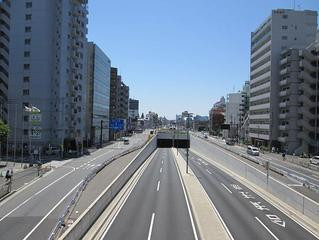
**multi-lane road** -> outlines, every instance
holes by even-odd
[[[191,210],[186,199],[186,196],[173,155],[170,149],[159,149],[152,158],[149,164],[136,185],[130,194],[125,203],[118,213],[114,220],[106,229],[101,239],[114,240],[120,240],[129,239],[131,240],[152,239],[192,240],[197,238],[196,230],[192,220]]]
[[[276,208],[271,204],[237,181],[219,169],[209,162],[190,152],[190,167],[204,188],[212,202],[216,208],[233,238],[238,240],[273,239],[277,240],[282,239],[296,240],[305,239],[309,240],[317,238],[283,213]],[[181,151],[185,159],[185,151]]]
[[[56,223],[75,192],[85,178],[90,174],[93,169],[112,157],[126,150],[143,144],[147,138],[147,134],[139,134],[132,137],[129,145],[123,145],[123,143],[116,143],[92,153],[91,155],[72,160],[61,166],[56,168],[43,177],[35,181],[2,202],[0,202],[0,239],[10,240],[43,239],[47,239]]]

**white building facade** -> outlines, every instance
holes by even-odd
[[[272,10],[271,16],[266,19],[251,35],[251,40],[250,97],[249,135],[253,143],[257,145],[274,146],[278,146],[279,129],[278,131],[279,120],[278,116],[280,111],[280,104],[285,104],[279,102],[280,60],[281,52],[290,47],[305,47],[316,39],[317,21],[317,12],[308,10],[302,11],[298,11],[283,9]]]
[[[69,140],[78,148],[85,136],[85,119],[86,83],[86,59],[87,27],[88,19],[87,0],[29,0],[25,1],[11,1],[11,24],[10,59],[9,106],[10,120],[12,132],[10,142],[20,147],[31,142],[32,146],[42,147],[49,144],[63,146],[65,138]],[[28,114],[24,110],[24,106],[34,106],[41,110],[41,120],[35,130]]]

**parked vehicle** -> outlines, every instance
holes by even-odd
[[[229,145],[234,145],[235,143],[235,141],[233,139],[229,138],[226,139],[226,144]]]
[[[312,156],[314,157],[310,158],[310,163],[315,165],[319,165],[319,156]]]
[[[248,146],[247,148],[247,152],[249,155],[258,156],[259,156],[259,149],[256,147],[252,146]]]
[[[56,155],[60,153],[60,149],[57,147],[50,147],[46,149],[45,154],[48,155]]]
[[[128,145],[129,143],[129,139],[128,138],[124,138],[123,143],[125,144],[123,145]]]

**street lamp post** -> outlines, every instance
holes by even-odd
[[[103,138],[102,133],[103,135],[102,131],[103,133],[103,120],[101,120],[100,125],[100,148],[102,148],[102,144]]]

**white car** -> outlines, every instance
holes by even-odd
[[[310,158],[310,163],[312,164],[319,165],[319,156],[312,156],[314,157]]]
[[[254,156],[259,156],[259,149],[256,147],[252,146],[248,146],[247,149],[247,153]]]

